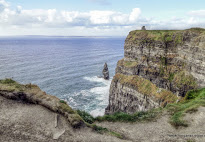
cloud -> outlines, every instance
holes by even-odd
[[[3,12],[8,6],[9,8],[9,4],[4,0],[0,0],[0,12]]]
[[[205,28],[205,18],[200,18],[204,16],[205,10],[193,11],[188,12],[188,14],[183,17],[172,17],[165,20],[158,20],[156,16],[151,18],[147,17],[143,17],[142,13],[140,8],[134,8],[130,10],[130,13],[124,13],[117,11],[110,11],[106,10],[104,11],[96,10],[84,12],[74,11],[69,11],[53,9],[25,9],[20,6],[15,7],[13,10],[5,0],[0,0],[0,35],[19,35],[26,34],[30,35],[34,34],[43,35],[102,35],[127,35],[130,30],[140,29],[144,25],[149,29],[184,29],[192,27],[200,27]]]
[[[190,11],[188,14],[188,15],[198,17],[205,17],[205,10],[197,10],[195,11]]]
[[[70,26],[83,26],[87,27],[104,26],[122,26],[133,25],[135,21],[136,22],[139,17],[141,12],[139,8],[135,8],[130,14],[125,14],[120,12],[114,11],[96,11],[98,10],[86,12],[72,11],[59,11],[55,9],[50,9],[46,10],[40,9],[34,9],[28,10],[24,9],[20,6],[17,6],[15,11],[9,8],[4,9],[0,14],[0,24],[16,26],[30,25],[31,27],[35,25],[59,28]]]
[[[134,8],[131,13],[129,17],[129,20],[132,22],[136,22],[139,17],[141,13],[141,10],[138,8]]]

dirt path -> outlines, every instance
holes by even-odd
[[[123,142],[126,140],[121,140],[115,137],[109,135],[105,135],[99,134],[89,128],[73,129],[64,117],[53,112],[39,105],[28,104],[24,104],[20,102],[15,101],[6,99],[0,96],[0,142]]]
[[[177,129],[177,130],[168,123],[169,118],[166,114],[154,122],[142,123],[115,123],[107,122],[99,123],[100,126],[105,127],[122,134],[126,137],[125,141],[112,136],[99,134],[95,132],[89,128],[85,128],[74,130],[70,125],[65,119],[65,118],[39,105],[25,104],[24,103],[6,99],[0,96],[0,142],[23,142],[27,141],[32,142],[93,142],[188,142],[188,140],[193,140],[197,142],[201,142],[205,141],[205,132],[205,108],[201,107],[196,113],[186,115],[184,119],[189,120],[190,126],[186,128]]]
[[[130,140],[134,142],[189,142],[187,141],[194,142],[205,142],[205,113],[205,109],[204,107],[200,107],[196,113],[188,114],[184,118],[190,123],[189,127],[176,129],[169,123],[169,116],[165,115],[160,118],[154,122],[134,123],[118,123],[120,122],[115,123],[107,122],[99,123],[100,126],[109,128],[123,134]]]

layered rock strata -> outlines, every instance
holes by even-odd
[[[103,73],[103,76],[105,80],[109,80],[109,72],[107,63],[105,63],[104,66],[102,73]]]
[[[125,41],[124,52],[124,58],[118,62],[116,70],[116,74],[113,80],[110,88],[109,105],[106,109],[106,113],[109,114],[119,111],[127,112],[128,113],[132,113],[136,111],[148,110],[174,101],[170,101],[170,100],[164,103],[158,103],[160,102],[164,102],[164,100],[160,98],[152,100],[156,97],[150,92],[139,91],[139,88],[133,85],[133,81],[137,81],[135,79],[131,79],[124,84],[119,80],[123,79],[118,77],[121,75],[126,76],[125,80],[133,76],[137,78],[141,78],[146,80],[157,87],[157,88],[172,92],[177,97],[176,101],[185,96],[186,92],[192,89],[204,87],[205,85],[205,30],[198,28],[194,28],[189,30],[177,31],[163,31],[159,30],[149,31],[131,31],[127,37]],[[146,87],[143,83],[139,82],[137,86],[144,87],[144,90],[149,90],[149,87]]]

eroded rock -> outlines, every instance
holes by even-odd
[[[134,76],[143,78],[160,88],[170,91],[178,97],[184,97],[187,91],[197,88],[205,87],[205,38],[204,29],[195,28],[187,30],[177,31],[159,31],[161,30],[153,31],[141,31],[145,28],[142,28],[142,30],[131,31],[127,37],[125,41],[124,50],[124,58],[118,62],[116,70],[116,75],[119,74],[129,77]],[[113,113],[119,111],[127,112],[131,113],[137,111],[143,110],[147,110],[151,108],[158,106],[156,105],[151,105],[161,101],[162,100],[155,100],[154,99],[155,103],[143,103],[144,101],[149,100],[155,97],[147,95],[153,93],[143,93],[138,90],[134,87],[142,85],[141,88],[148,91],[150,86],[143,85],[139,82],[133,85],[134,80],[131,80],[124,85],[122,80],[120,81],[112,81],[110,89],[109,105],[106,109],[106,113]],[[147,96],[147,99],[141,99],[141,95]],[[128,81],[125,78],[124,81]],[[136,91],[139,93],[134,93]]]
[[[105,80],[109,80],[109,72],[107,62],[106,64],[105,62],[104,67],[102,72]]]

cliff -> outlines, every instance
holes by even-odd
[[[21,101],[25,103],[33,104],[37,104],[42,106],[54,112],[61,114],[65,117],[66,117],[69,123],[75,128],[76,128],[84,126],[84,122],[81,118],[65,101],[61,100],[54,96],[49,95],[42,91],[40,89],[37,85],[28,84],[26,85],[22,85],[10,79],[5,79],[7,80],[0,80],[0,96],[2,96],[6,98],[14,100]]]
[[[67,141],[72,142],[83,141],[87,142],[106,141],[120,142],[123,141],[121,135],[110,130],[106,128],[100,127],[94,124],[89,124],[85,121],[89,118],[84,119],[64,101],[59,99],[55,96],[49,95],[44,92],[36,85],[29,84],[25,85],[20,84],[10,79],[6,79],[4,80],[0,80],[0,142],[9,142],[7,141],[23,142],[27,141],[32,142],[63,142]]]
[[[6,142],[8,141],[23,142],[27,141],[32,142],[63,142],[67,141],[72,142],[137,142],[150,141],[150,138],[153,142],[166,141],[172,141],[181,142],[194,141],[198,142],[205,141],[204,133],[205,105],[205,89],[190,91],[184,99],[184,102],[172,104],[164,109],[157,109],[145,112],[137,112],[133,114],[117,113],[114,115],[107,115],[100,117],[94,118],[87,113],[77,110],[78,114],[65,102],[40,90],[38,86],[30,84],[24,85],[18,83],[10,79],[0,80],[0,142]],[[149,96],[145,99],[150,99],[150,103],[155,104],[155,99],[165,96],[164,93],[168,93],[167,97],[161,102],[171,101],[175,101],[176,96],[169,91],[162,89],[158,89],[158,87],[147,80],[136,76],[128,76],[120,74],[117,74],[113,81],[119,82],[123,87],[124,85],[132,92],[134,89],[137,97],[141,93],[147,93],[152,92],[153,97]],[[149,86],[151,90],[144,89],[142,84]],[[180,127],[185,126],[184,129]],[[130,86],[127,85],[131,82]],[[175,129],[179,127],[181,129]]]
[[[147,110],[161,106],[165,106],[169,103],[177,102],[191,89],[201,88],[205,86],[205,29],[193,28],[188,30],[176,31],[155,30],[131,31],[125,40],[124,51],[124,58],[118,62],[115,75],[110,88],[109,104],[106,110],[106,114],[111,114],[120,111],[130,113],[132,113],[136,111]]]

